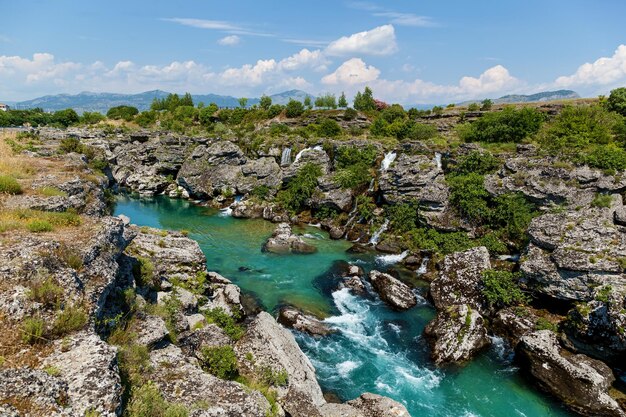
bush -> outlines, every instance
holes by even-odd
[[[475,246],[475,245],[469,238],[465,232],[440,232],[431,228],[417,228],[408,233],[409,244],[416,250],[423,250],[430,251],[434,253],[447,254],[466,250]]]
[[[343,119],[348,121],[350,120],[354,120],[358,116],[358,112],[355,109],[351,108],[346,108],[343,114]]]
[[[73,137],[67,137],[60,141],[59,149],[60,153],[64,154],[73,152],[80,153],[84,153],[85,148],[77,138]]]
[[[43,319],[37,318],[26,318],[22,325],[22,342],[30,344],[40,343],[44,341],[43,336],[45,332],[45,323]]]
[[[299,117],[304,112],[304,108],[303,104],[299,101],[298,101],[291,99],[288,103],[285,108],[286,112],[285,113],[287,117],[292,118]]]
[[[480,107],[478,103],[470,103],[468,106],[468,111],[477,111],[481,108]]]
[[[23,193],[22,189],[20,185],[14,177],[6,175],[0,175],[0,193],[12,194],[13,195]]]
[[[157,118],[157,112],[152,110],[148,111],[146,111],[142,112],[135,117],[135,123],[142,127],[148,127],[152,125],[156,122]]]
[[[500,161],[489,152],[472,151],[468,154],[460,158],[454,169],[454,174],[459,175],[466,175],[472,173],[483,175],[494,173],[500,167]]]
[[[52,118],[52,123],[54,123],[66,127],[70,126],[70,125],[78,123],[80,119],[77,113],[72,109],[66,109],[64,110],[60,110],[53,113]]]
[[[261,185],[253,188],[250,194],[258,199],[262,201],[266,199],[270,195],[270,191],[271,191],[269,187],[265,185]]]
[[[459,131],[462,140],[466,142],[477,142],[498,143],[509,142],[520,143],[526,138],[537,133],[545,119],[545,115],[535,109],[529,108],[525,108],[518,110],[512,107],[506,107],[502,111],[484,114],[483,116],[465,128]]]
[[[285,108],[286,107],[278,104],[273,104],[275,105],[271,105],[267,112],[267,114],[270,119],[275,117],[279,115]]]
[[[82,307],[70,305],[66,307],[57,317],[53,326],[53,331],[56,335],[61,336],[83,328],[87,324],[88,316]]]
[[[346,189],[361,187],[367,184],[371,181],[371,173],[369,172],[369,168],[361,165],[354,165],[348,168],[337,170],[333,177],[333,181],[341,186],[341,188]]]
[[[90,125],[94,125],[104,120],[105,120],[105,116],[98,112],[84,112],[80,118],[80,122],[84,124]]]
[[[262,382],[267,385],[271,385],[279,387],[282,386],[286,386],[288,382],[288,374],[285,369],[275,370],[270,367],[264,367],[261,371],[261,376]]]
[[[483,272],[482,278],[483,286],[482,292],[490,306],[498,308],[512,305],[521,304],[527,301],[527,296],[521,290],[517,284],[520,277],[520,273],[514,273],[507,271],[488,270]]]
[[[601,145],[596,147],[587,155],[583,157],[583,161],[591,167],[612,171],[621,171],[626,169],[626,150],[613,144]]]
[[[612,200],[612,196],[609,194],[604,194],[598,193],[595,197],[591,204],[593,207],[604,208],[609,208],[611,205]]]
[[[504,194],[495,198],[493,201],[494,206],[489,217],[489,224],[494,228],[500,228],[508,238],[521,243],[525,242],[526,236],[526,232],[532,219],[536,214],[534,206],[525,199],[523,195],[519,193],[513,194]]]
[[[132,388],[131,395],[126,414],[130,417],[186,417],[190,414],[186,407],[181,404],[172,404],[166,401],[161,394],[157,386],[153,382],[149,382],[141,386]]]
[[[238,340],[242,337],[245,332],[245,330],[242,326],[237,324],[235,318],[227,314],[223,309],[218,307],[218,308],[211,309],[204,312],[206,318],[208,323],[213,323],[217,325],[224,330],[225,333],[234,340]]]
[[[480,110],[482,111],[486,111],[491,110],[491,109],[493,105],[493,101],[489,99],[482,100]]]
[[[208,347],[203,347],[200,352],[202,368],[219,378],[224,379],[234,379],[237,375],[238,368],[236,355],[232,347],[228,345],[224,346]]]
[[[53,230],[53,226],[49,221],[45,220],[33,219],[27,223],[27,227],[30,232],[36,233],[49,232]]]
[[[490,213],[487,202],[489,194],[483,186],[484,179],[482,175],[474,173],[461,176],[451,176],[448,180],[450,188],[450,203],[455,206],[461,215],[470,221],[476,224],[483,223],[488,217]]]
[[[286,209],[290,211],[295,212],[301,209],[305,203],[312,195],[317,185],[317,179],[322,173],[321,169],[318,165],[309,162],[299,169],[299,170],[295,177],[290,180],[285,190],[280,191],[277,197],[280,204]]]
[[[419,203],[415,201],[408,203],[402,203],[386,207],[386,215],[390,222],[389,222],[391,230],[400,233],[404,233],[416,228],[419,223]]]
[[[612,139],[612,132],[616,122],[616,116],[607,112],[602,106],[569,106],[565,107],[559,116],[543,130],[539,138],[539,142],[543,148],[554,154],[562,153],[567,154],[572,154],[590,145],[605,145],[610,143]]]
[[[138,286],[149,286],[153,285],[155,268],[154,265],[150,259],[145,257],[137,256],[136,259],[137,262],[133,264],[132,272],[134,277],[137,282]]]
[[[37,302],[42,304],[46,307],[54,307],[59,303],[63,295],[63,288],[58,285],[52,278],[45,278],[47,279],[35,281],[30,287],[28,294],[29,298]]]
[[[341,135],[342,131],[341,127],[335,120],[331,119],[325,118],[319,124],[317,128],[317,132],[319,136],[324,137],[336,137]]]
[[[611,91],[609,96],[606,102],[606,106],[608,110],[613,111],[626,117],[626,87],[621,87]]]

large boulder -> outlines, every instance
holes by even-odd
[[[292,232],[291,226],[287,223],[280,223],[275,230],[270,238],[269,237],[263,246],[263,251],[274,253],[287,253],[308,254],[316,252],[317,248],[305,242],[301,237],[294,234]]]
[[[8,405],[0,410],[2,416],[42,415],[54,417],[67,417],[69,412],[65,409],[68,405],[68,384],[60,378],[49,375],[45,370],[37,370],[25,367],[20,369],[10,368],[0,369],[0,401],[21,404],[22,414],[13,407]],[[102,414],[107,417],[112,417],[116,414]],[[84,415],[78,413],[75,415]]]
[[[410,417],[410,415],[403,405],[387,397],[382,396],[370,393],[365,393],[353,400],[346,403],[363,413],[364,417]]]
[[[469,360],[478,352],[490,343],[484,325],[484,320],[480,313],[464,303],[463,305],[452,306],[438,312],[438,316],[425,327],[425,334],[431,343],[431,356],[436,365],[440,365],[448,363],[457,363]]]
[[[320,167],[323,175],[329,174],[331,170],[331,162],[327,153],[323,150],[321,146],[317,146],[312,148],[306,148],[298,153],[295,158],[293,163],[284,170],[284,179],[287,183],[296,175],[301,168],[309,163],[315,164]]]
[[[286,306],[279,309],[278,322],[287,327],[316,336],[326,336],[334,331],[329,326],[313,316],[306,314],[294,307]]]
[[[389,168],[381,173],[379,179],[379,190],[386,202],[393,204],[416,200],[420,202],[421,206],[430,211],[443,211],[448,203],[449,191],[444,176],[444,172],[436,159],[420,154],[414,155],[403,153],[393,162]]]
[[[240,365],[240,373],[245,376],[257,379],[264,370],[269,369],[275,372],[285,371],[288,375],[287,385],[282,387],[276,387],[279,401],[285,410],[294,417],[316,415],[318,407],[322,406],[325,402],[321,389],[317,382],[314,368],[309,360],[301,350],[292,334],[275,321],[273,317],[267,313],[261,312],[250,324],[246,333],[237,343],[235,348]]]
[[[395,309],[400,310],[406,310],[416,305],[417,303],[417,297],[410,287],[399,280],[388,274],[374,270],[369,272],[369,277],[373,287],[380,296],[382,300]]]
[[[522,258],[521,269],[526,280],[539,292],[550,297],[571,301],[590,301],[593,297],[595,288],[599,286],[609,286],[620,291],[626,291],[626,278],[623,263],[626,258],[626,229],[622,226],[613,223],[615,209],[621,207],[621,198],[614,195],[611,207],[591,207],[578,210],[568,210],[558,213],[547,213],[532,220],[528,230],[531,242]]]
[[[558,342],[556,334],[548,330],[539,330],[522,337],[517,347],[517,351],[523,366],[538,382],[541,387],[562,400],[575,411],[586,416],[595,416],[622,417],[626,416],[626,412],[609,393],[612,384],[615,379],[610,368],[602,362],[581,354],[572,354],[562,349]]]
[[[241,168],[243,177],[237,185],[236,189],[239,194],[246,194],[252,192],[256,187],[263,186],[267,187],[272,196],[282,183],[282,171],[276,160],[272,157],[264,157],[254,160],[249,160]]]
[[[448,255],[444,258],[442,267],[438,277],[430,284],[430,294],[438,311],[453,305],[467,304],[475,310],[482,311],[484,307],[484,301],[481,289],[483,272],[491,268],[489,253],[485,247],[481,246],[462,252],[458,252]]]

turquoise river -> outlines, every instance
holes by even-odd
[[[366,254],[352,255],[345,252],[351,244],[345,241],[330,240],[325,232],[311,227],[296,230],[317,247],[318,253],[310,255],[274,255],[261,252],[263,242],[276,226],[267,221],[234,219],[218,211],[197,206],[185,201],[164,198],[138,199],[120,196],[114,213],[127,215],[134,224],[174,230],[189,230],[189,236],[198,242],[206,256],[209,270],[217,271],[241,287],[243,292],[255,298],[265,310],[275,314],[281,305],[289,304],[325,317],[327,322],[340,331],[328,337],[317,339],[297,333],[295,338],[315,366],[321,387],[345,401],[367,391],[391,397],[405,404],[413,417],[453,417],[572,416],[561,405],[538,392],[519,375],[519,370],[512,365],[510,352],[496,338],[490,350],[462,368],[438,370],[428,361],[428,348],[421,335],[425,326],[434,315],[434,309],[422,298],[418,306],[406,312],[394,312],[374,296],[357,298],[346,290],[337,290],[338,277],[336,272],[342,262],[357,263],[365,269],[385,269],[391,266],[393,258]],[[405,273],[423,295],[426,288],[413,273]]]

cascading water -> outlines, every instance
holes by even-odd
[[[318,151],[322,151],[323,149],[321,145],[316,145],[318,146],[306,148],[300,151],[296,156],[294,160],[294,163],[298,162],[299,160],[305,152],[313,151],[314,150]]]
[[[380,167],[381,172],[383,172],[389,169],[390,165],[393,163],[397,156],[398,155],[394,152],[393,151],[386,153],[383,160],[381,163],[381,169]]]
[[[380,255],[375,258],[375,263],[378,265],[384,266],[385,265],[389,265],[397,263],[403,260],[407,257],[409,252],[408,251],[404,251],[403,253],[397,254]]]
[[[378,243],[381,236],[387,229],[389,224],[389,220],[385,219],[383,223],[379,229],[374,233],[370,239],[369,243],[373,245],[375,245]]]
[[[442,168],[442,154],[438,152],[436,152],[434,157],[434,161],[436,165],[438,170],[441,170]]]
[[[420,267],[416,270],[416,274],[418,275],[422,275],[426,273],[427,271],[428,261],[429,263],[430,258],[428,257],[424,257],[421,262]]]
[[[281,166],[286,166],[290,165],[291,161],[291,148],[289,147],[283,149],[281,157]]]

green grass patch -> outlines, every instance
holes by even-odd
[[[23,193],[21,186],[14,177],[7,175],[0,175],[0,193],[4,193],[14,195]]]

